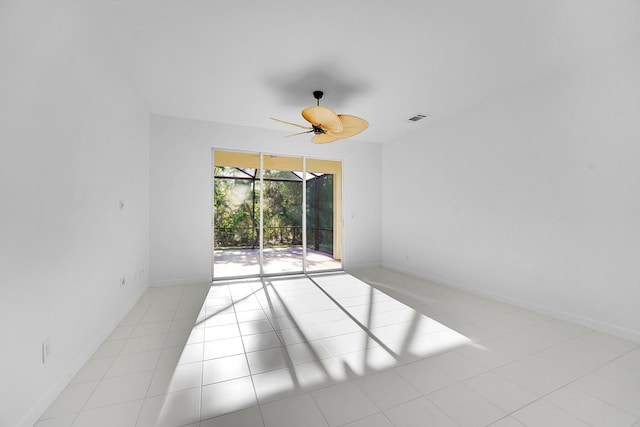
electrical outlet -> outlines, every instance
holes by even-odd
[[[43,363],[44,364],[47,362],[51,355],[51,349],[50,340],[48,339],[41,343],[42,364]]]
[[[121,288],[125,286],[126,284],[126,280],[124,276],[123,275],[120,279],[120,286]]]

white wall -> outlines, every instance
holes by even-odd
[[[313,145],[306,136],[284,138],[284,133],[230,125],[162,116],[152,116],[150,160],[151,169],[150,214],[151,257],[150,264],[150,279],[153,285],[204,281],[211,280],[211,235],[212,147],[219,148],[287,155],[304,155],[317,158],[343,160],[344,262],[346,268],[379,264],[381,259],[380,248],[381,201],[380,160],[380,145],[362,143],[352,139],[324,145]]]
[[[148,116],[109,52],[82,1],[35,2],[5,0],[0,3],[0,187],[2,208],[0,212],[0,403],[0,426],[31,426],[135,301],[148,284]],[[52,352],[48,364],[41,363],[41,342],[49,338]],[[120,288],[120,276],[127,278],[125,288]],[[119,199],[125,200],[125,210],[119,210]]]
[[[640,341],[640,161],[640,45],[624,45],[583,61],[516,92],[447,121],[430,125],[417,133],[383,147],[383,265],[508,300]]]

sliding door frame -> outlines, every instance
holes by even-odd
[[[343,181],[342,176],[343,160],[323,159],[299,155],[280,154],[242,150],[236,150],[221,148],[212,148],[211,155],[211,236],[211,275],[212,281],[277,276],[344,271],[344,243],[342,185]],[[215,172],[216,162],[215,155],[216,151],[259,156],[259,174],[260,178],[259,205],[259,274],[253,274],[219,277],[215,276],[215,198]],[[298,271],[270,273],[265,273],[264,268],[264,168],[264,156],[273,156],[302,159],[302,270]],[[340,166],[331,172],[334,176],[333,212],[334,242],[333,259],[340,260],[340,267],[308,271],[307,224],[307,159],[318,161],[336,162]],[[334,258],[337,253],[339,258]],[[336,242],[338,247],[336,251]]]

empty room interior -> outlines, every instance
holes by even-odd
[[[284,1],[57,0],[49,1],[0,0],[0,163],[2,210],[0,229],[0,427],[218,427],[601,426],[640,427],[640,2],[635,0],[449,1],[424,0]]]

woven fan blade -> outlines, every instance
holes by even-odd
[[[307,134],[313,132],[313,130],[309,130],[301,132],[288,135],[286,137],[296,136],[298,135]]]
[[[324,131],[343,132],[343,125],[338,115],[329,108],[318,106],[314,106],[303,109],[302,114],[303,118],[315,126],[321,127]]]
[[[312,137],[311,141],[314,143],[319,144],[323,144],[333,142],[339,139],[338,137],[328,134],[317,134]]]
[[[312,127],[301,125],[294,123],[278,119],[272,117],[271,119],[275,121],[299,127],[304,129],[308,129],[311,130],[312,128]]]
[[[339,117],[343,125],[343,131],[338,134],[339,138],[348,138],[353,136],[368,128],[368,122],[360,117],[349,115],[344,114],[340,114]]]

